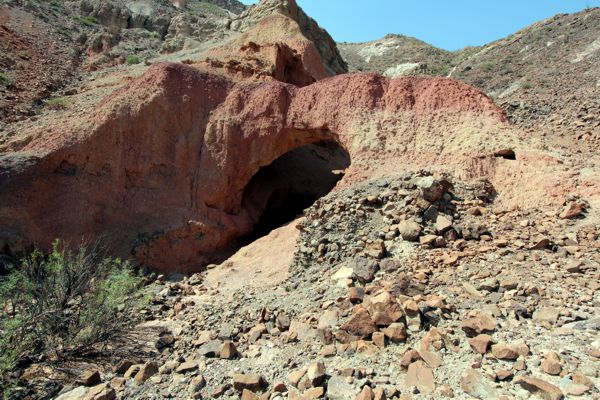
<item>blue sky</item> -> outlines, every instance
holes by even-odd
[[[297,0],[302,8],[333,36],[336,41],[360,42],[378,39],[389,33],[396,33],[416,37],[443,49],[454,50],[470,45],[481,45],[506,36],[532,23],[559,13],[569,13],[582,10],[587,7],[600,7],[600,0],[404,0]],[[256,1],[240,0],[247,5]]]

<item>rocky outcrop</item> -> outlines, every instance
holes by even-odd
[[[232,21],[231,28],[238,31],[244,32],[256,25],[258,22],[271,15],[276,14],[280,14],[290,18],[298,23],[304,36],[316,46],[328,72],[332,75],[344,73],[348,71],[345,61],[341,57],[337,48],[336,44],[328,33],[323,29],[298,6],[295,0],[263,0],[256,5],[252,6]]]
[[[272,77],[279,81],[293,84],[297,86],[305,86],[328,76],[318,51],[313,43],[304,36],[298,23],[290,18],[277,13],[263,19],[252,28],[224,45],[208,51],[205,62],[212,68],[222,69],[229,74],[242,78],[255,78]]]
[[[390,34],[381,39],[363,43],[338,43],[338,47],[342,56],[347,63],[350,72],[377,72],[386,76],[393,77],[407,75],[425,75],[446,76],[451,69],[454,56],[456,55],[451,52],[435,47],[418,39],[406,36]]]
[[[344,76],[323,80],[302,88],[273,80],[260,83],[233,80],[181,64],[164,63],[153,66],[144,75],[105,100],[83,119],[67,118],[60,130],[49,132],[2,159],[2,242],[13,248],[25,242],[45,246],[58,237],[73,241],[104,236],[118,254],[133,254],[143,265],[165,270],[192,270],[212,261],[232,239],[250,232],[256,221],[243,206],[243,194],[246,186],[260,167],[268,165],[280,156],[303,145],[323,141],[336,142],[348,151],[353,163],[346,178],[358,180],[369,163],[378,158],[382,164],[395,159],[434,160],[464,152],[479,155],[490,154],[510,141],[510,130],[504,123],[504,114],[485,96],[471,87],[446,79],[410,78],[391,80],[372,74]],[[443,126],[444,133],[430,134],[434,126]],[[462,133],[466,128],[475,133],[467,141]],[[485,132],[472,125],[474,121],[485,127]]]

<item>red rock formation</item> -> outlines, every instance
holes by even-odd
[[[452,147],[452,128],[443,127],[449,134],[440,147],[438,137],[431,134],[432,124],[448,123],[458,130],[471,125],[475,117],[482,125],[503,128],[504,115],[487,97],[471,87],[451,80],[428,78],[407,78],[391,80],[372,74],[338,76],[301,88],[280,82],[237,82],[181,64],[164,63],[152,66],[144,75],[105,100],[81,124],[74,119],[67,120],[60,131],[48,132],[2,160],[1,227],[4,242],[15,247],[23,237],[30,243],[46,246],[56,237],[72,241],[103,236],[117,253],[126,256],[132,252],[143,265],[164,270],[194,270],[207,263],[234,238],[249,232],[256,221],[241,204],[244,188],[259,169],[289,151],[309,143],[334,140],[346,149],[354,161],[350,171],[362,171],[366,160],[392,158],[401,153],[408,159],[419,154],[442,155]],[[386,128],[390,136],[382,137],[375,127],[384,123],[393,123],[393,132]],[[483,146],[470,146],[483,152]],[[461,139],[460,146],[470,149]]]

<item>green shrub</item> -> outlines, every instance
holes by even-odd
[[[10,86],[12,85],[12,81],[11,80],[5,72],[0,71],[0,84],[1,84],[5,86]]]
[[[69,103],[67,98],[63,97],[58,97],[46,100],[44,104],[45,108],[52,110],[63,110],[67,108]]]
[[[96,250],[81,246],[75,251],[70,251],[57,240],[50,254],[46,256],[37,250],[21,261],[19,266],[12,268],[9,274],[0,280],[0,393],[7,384],[9,372],[27,360],[38,359],[61,361],[71,356],[82,356],[89,352],[102,350],[102,345],[125,334],[134,311],[143,301],[139,293],[142,278],[134,272],[129,263],[118,259],[102,258]]]
[[[524,90],[528,90],[532,88],[533,86],[532,84],[528,82],[524,82],[522,85],[522,87]]]
[[[199,5],[201,10],[212,14],[221,14],[224,12],[221,8],[214,4],[206,1],[201,1]]]
[[[128,55],[125,61],[125,63],[128,65],[140,64],[140,59],[138,56],[132,55]]]
[[[79,22],[85,25],[90,26],[98,25],[99,21],[96,17],[87,15],[89,16],[84,17],[80,16],[75,16],[74,19]]]

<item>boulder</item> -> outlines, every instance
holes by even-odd
[[[364,300],[363,304],[368,311],[376,325],[380,325],[386,326],[399,320],[404,314],[402,308],[394,296],[385,290],[380,293],[369,297]]]
[[[411,241],[413,242],[418,241],[420,235],[422,231],[422,226],[418,223],[412,220],[404,220],[398,225],[398,229],[401,236],[404,240]]]

